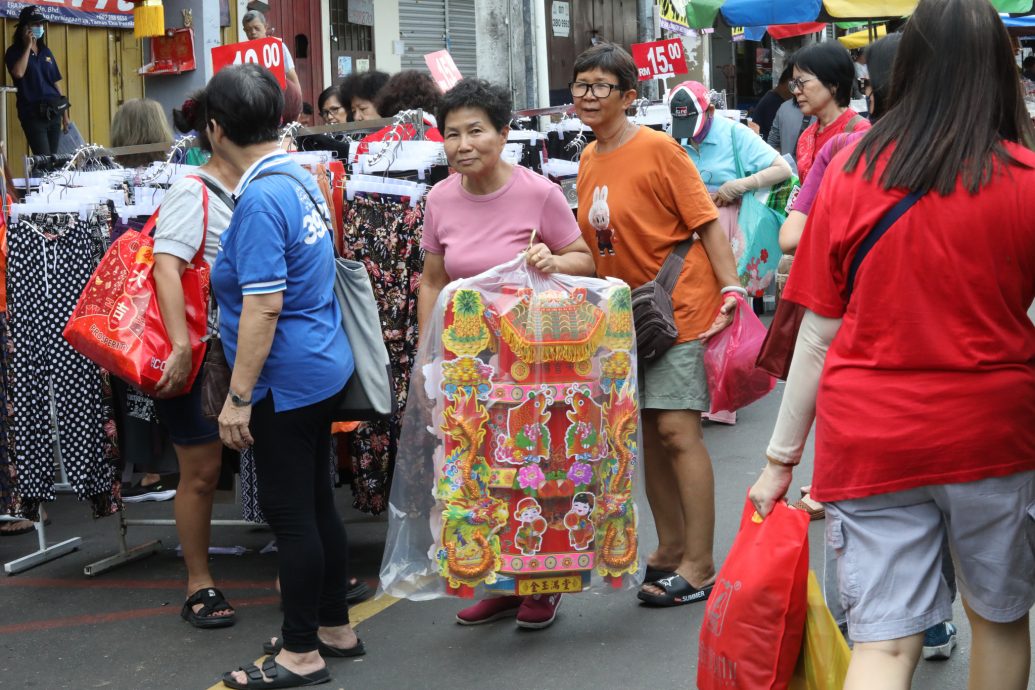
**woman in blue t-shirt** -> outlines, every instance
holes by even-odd
[[[205,90],[206,133],[214,152],[242,173],[235,195],[237,200],[231,223],[222,236],[212,273],[212,286],[220,311],[220,334],[232,372],[230,390],[218,422],[223,443],[237,451],[252,446],[256,465],[259,504],[277,539],[284,617],[281,636],[267,644],[272,656],[259,668],[253,666],[224,676],[224,684],[234,688],[268,687],[267,679],[277,678],[275,687],[293,687],[323,682],[330,677],[322,656],[359,656],[364,649],[349,624],[348,607],[347,539],[343,523],[335,507],[329,469],[331,415],[353,370],[353,360],[333,290],[335,267],[328,211],[314,179],[280,150],[277,142],[283,104],[283,93],[269,70],[247,63],[218,72]]]
[[[56,59],[44,41],[46,19],[37,6],[29,5],[20,12],[12,43],[5,53],[5,63],[17,89],[17,113],[33,155],[45,155],[57,153],[62,131],[67,131],[69,123],[69,104],[56,85],[62,78]]]

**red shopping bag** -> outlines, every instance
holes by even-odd
[[[775,386],[776,380],[765,371],[756,367],[755,363],[767,331],[744,298],[736,294],[737,306],[731,325],[707,340],[704,361],[711,399],[711,413],[723,411],[733,412],[752,403],[768,394]]]
[[[801,648],[807,610],[808,546],[809,515],[779,502],[765,521],[759,518],[749,500],[743,514],[740,530],[720,572],[708,602],[700,634],[697,686],[700,690],[779,690],[787,688],[793,676]]]
[[[154,263],[152,233],[159,214],[157,210],[141,231],[127,231],[111,245],[87,284],[63,331],[63,336],[74,349],[98,365],[146,393],[153,395],[172,349],[160,312],[153,273]],[[182,283],[192,355],[192,367],[186,390],[193,384],[201,365],[205,346],[202,340],[207,330],[209,295],[209,266],[204,260],[205,241],[203,235],[201,247],[182,275]],[[208,191],[202,182],[203,216],[203,233],[208,228]]]

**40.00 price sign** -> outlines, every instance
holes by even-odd
[[[642,81],[657,78],[661,78],[688,73],[688,69],[682,43],[679,39],[669,39],[667,40],[636,44],[631,45],[633,59],[637,67],[638,79]]]
[[[246,63],[258,64],[270,70],[277,79],[283,89],[286,85],[286,74],[284,57],[283,53],[284,49],[281,39],[272,37],[212,48],[212,53],[213,72],[217,72],[228,66]]]

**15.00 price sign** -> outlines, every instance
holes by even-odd
[[[286,75],[283,44],[280,38],[268,37],[267,38],[212,48],[211,53],[214,74],[227,66],[245,63],[258,64],[270,70],[277,79],[283,89],[286,85]]]
[[[689,71],[687,66],[682,43],[679,38],[631,45],[633,59],[637,67],[639,81],[673,76],[677,74],[684,74]]]

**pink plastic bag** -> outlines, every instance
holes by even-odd
[[[767,331],[744,298],[737,294],[737,308],[731,325],[707,341],[704,356],[704,361],[711,398],[711,413],[722,411],[733,412],[752,403],[768,394],[774,388],[776,379],[754,365]]]

